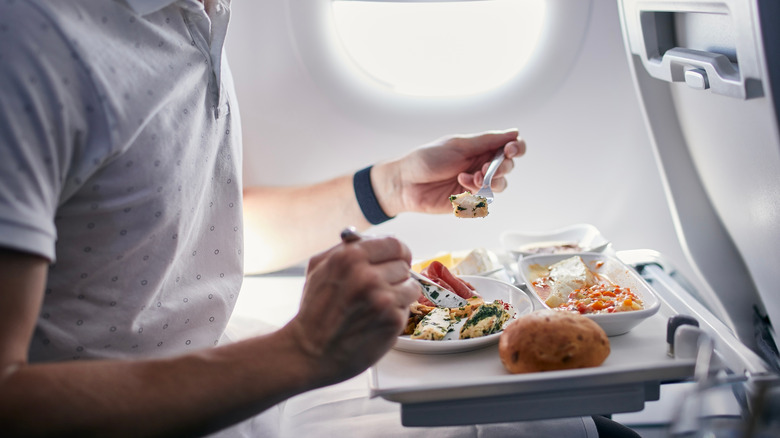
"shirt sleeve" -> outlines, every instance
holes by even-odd
[[[0,4],[0,246],[43,256],[53,262],[55,258],[56,229],[55,218],[72,168],[88,139],[91,113],[99,112],[99,102],[89,77],[77,54],[50,16],[33,4],[19,1]]]

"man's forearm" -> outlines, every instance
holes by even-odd
[[[0,428],[11,436],[90,436],[195,436],[215,431],[258,413],[291,396],[314,387],[312,366],[300,352],[290,337],[281,332],[214,349],[175,358],[137,361],[87,361],[19,366],[0,380]]]
[[[249,273],[258,272],[268,272],[280,269],[302,261],[312,255],[338,243],[340,231],[346,226],[354,226],[362,230],[370,225],[365,219],[355,198],[352,183],[352,175],[336,178],[317,185],[302,187],[252,187],[244,190],[245,271]]]

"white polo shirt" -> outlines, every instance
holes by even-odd
[[[241,156],[239,119],[230,72],[222,54],[230,11],[229,0],[210,2],[208,12],[197,0],[120,0],[88,1],[3,0],[0,4],[0,246],[42,255],[52,260],[43,304],[30,350],[31,362],[104,357],[146,357],[176,354],[216,344],[229,318],[242,282]]]

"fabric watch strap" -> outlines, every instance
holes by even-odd
[[[377,199],[370,180],[370,173],[373,166],[369,166],[355,173],[353,180],[354,191],[359,205],[364,216],[371,224],[376,225],[380,224],[391,219],[382,209]]]

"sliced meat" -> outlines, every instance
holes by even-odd
[[[451,273],[447,267],[438,261],[434,261],[420,273],[430,279],[437,284],[455,293],[461,297],[467,299],[475,296],[479,296],[472,285]],[[422,295],[417,299],[421,304],[428,305],[435,305]]]

